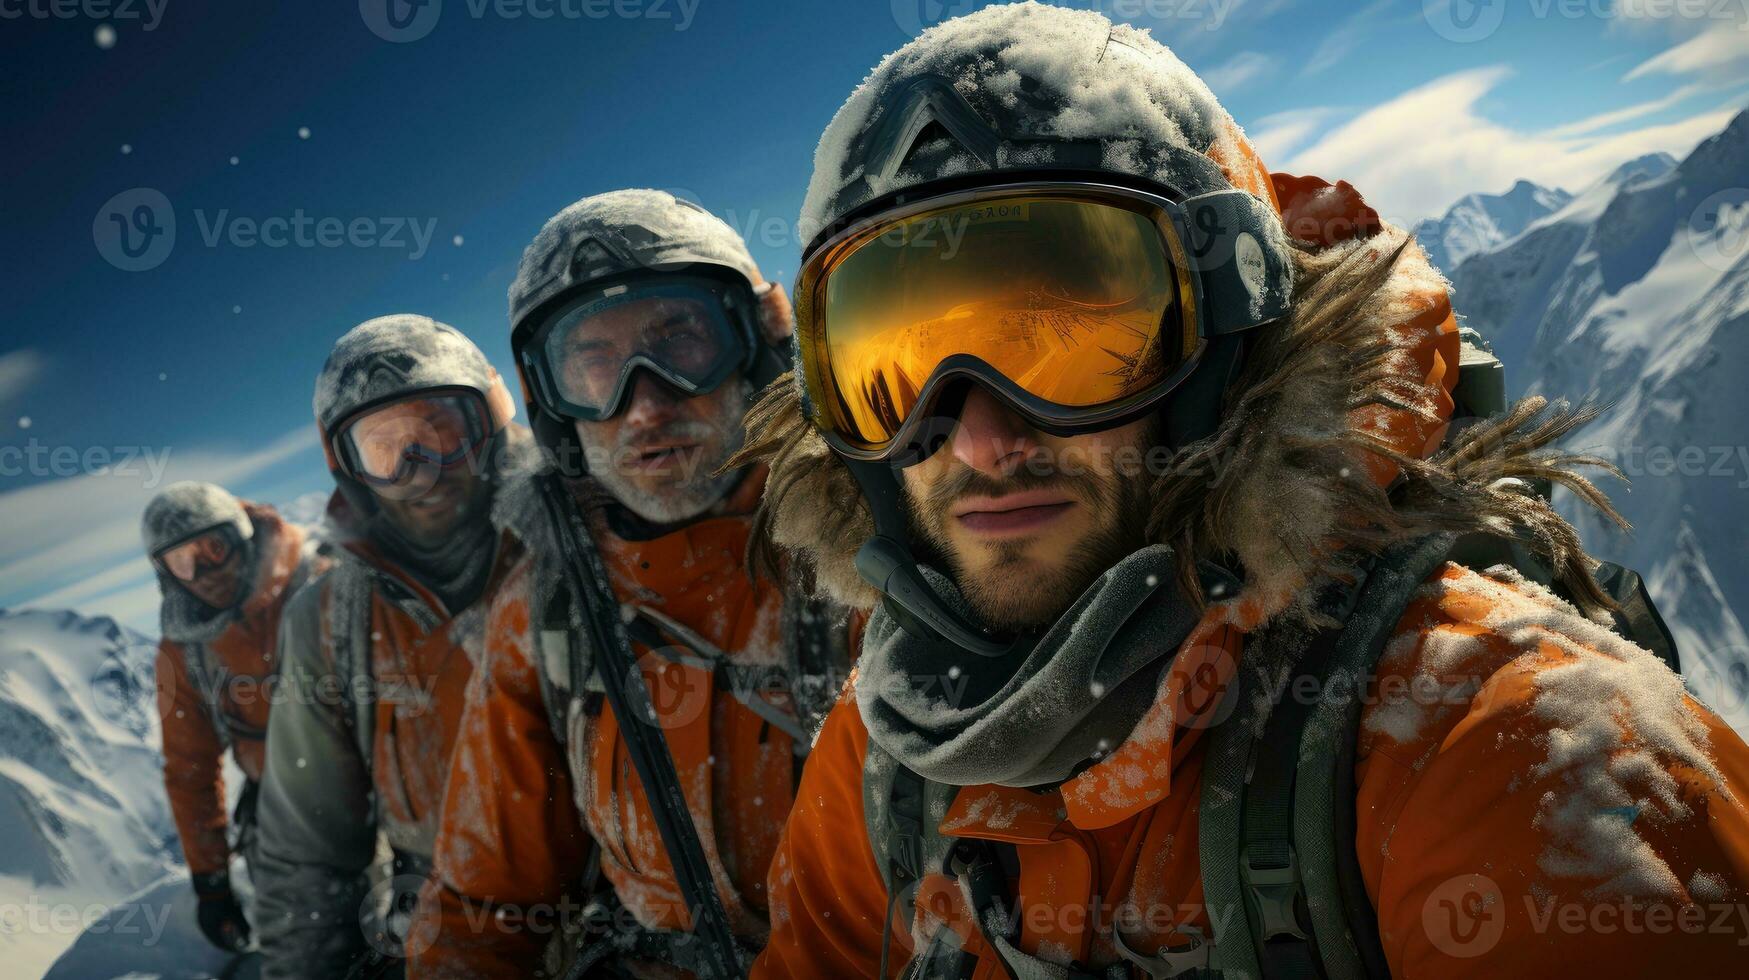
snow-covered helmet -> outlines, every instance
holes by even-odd
[[[560,318],[602,296],[606,300],[654,284],[667,287],[684,280],[712,294],[712,303],[723,308],[722,324],[734,353],[711,377],[687,378],[665,370],[654,358],[631,358],[622,374],[616,395],[623,398],[633,371],[647,370],[684,394],[703,394],[736,369],[757,387],[763,387],[788,368],[788,351],[766,343],[760,329],[756,289],[764,282],[742,238],[732,227],[695,203],[658,189],[622,189],[580,199],[549,219],[525,250],[508,296],[512,344],[534,435],[568,475],[580,475],[584,467],[572,420],[603,417],[615,410],[613,397],[597,412],[566,399],[544,361],[537,334]]]
[[[891,464],[901,452],[926,452],[940,440],[917,427],[932,392],[969,378],[1040,428],[1065,434],[1112,426],[1158,411],[1166,443],[1179,446],[1213,432],[1247,333],[1288,315],[1292,297],[1291,247],[1276,211],[1269,174],[1229,115],[1198,76],[1144,30],[1114,24],[1098,13],[1023,3],[994,6],[937,25],[881,61],[837,113],[821,137],[799,223],[805,246],[796,292],[798,365],[806,411],[861,484],[875,519],[876,534],[858,556],[859,571],[890,598],[911,594],[907,610],[963,645],[994,654],[1004,649],[935,601],[917,576],[902,499]],[[826,342],[827,307],[853,291],[842,287],[831,300],[824,283],[865,245],[896,232],[901,247],[919,220],[1008,220],[990,201],[1070,202],[1145,215],[1142,234],[1149,236],[1154,281],[1166,282],[1177,320],[1168,345],[1157,314],[1149,347],[1110,353],[1127,367],[1166,346],[1171,366],[1139,388],[1083,403],[1042,395],[954,345],[975,304],[967,303],[920,325],[904,344],[870,344],[869,326],[851,340]],[[904,292],[864,288],[874,309]],[[910,340],[927,332],[936,353],[918,357]],[[842,350],[859,357],[859,373],[845,370]],[[1035,236],[1035,259],[1058,245]],[[1038,219],[1021,204],[1019,223]],[[1075,370],[1076,378],[1101,377],[1103,372]],[[992,305],[993,317],[1013,316]]]
[[[373,513],[374,505],[350,462],[341,435],[349,422],[375,407],[428,392],[450,390],[477,402],[481,443],[476,449],[490,463],[495,463],[505,431],[515,413],[514,402],[499,375],[472,341],[453,327],[421,315],[397,314],[371,319],[351,329],[336,342],[316,380],[313,408],[328,466],[349,503],[362,515]]]
[[[211,483],[182,481],[169,485],[149,502],[142,515],[142,538],[147,553],[152,556],[179,542],[216,527],[230,527],[240,542],[249,542],[254,534],[253,522],[240,501],[223,488]]]

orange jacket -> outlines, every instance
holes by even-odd
[[[1671,672],[1534,585],[1449,564],[1431,577],[1400,619],[1364,710],[1356,764],[1358,853],[1392,975],[1409,978],[1514,975],[1645,976],[1673,968],[1740,973],[1749,926],[1740,914],[1749,891],[1749,746],[1689,696]],[[961,788],[937,826],[943,835],[1011,842],[1020,864],[1010,883],[1020,904],[1020,949],[1043,959],[1101,967],[1115,963],[1114,921],[1129,948],[1144,954],[1183,943],[1185,926],[1212,933],[1202,894],[1198,817],[1205,733],[1173,722],[1195,700],[1186,671],[1173,670],[1150,712],[1117,750],[1059,787],[1042,793],[987,785]],[[828,719],[815,746],[770,877],[772,937],[752,970],[755,978],[871,977],[879,973],[887,894],[865,825],[862,784],[869,737],[853,698],[845,698]],[[1392,301],[1387,329],[1401,346],[1395,369],[1433,389],[1433,414],[1369,404],[1352,410],[1351,422],[1409,456],[1425,455],[1442,440],[1457,366],[1457,336],[1443,284],[1434,275]],[[951,928],[978,957],[974,980],[1008,975],[969,917],[957,882],[935,873],[922,881],[913,907],[894,910],[889,967],[894,976],[927,937]],[[1369,237],[1379,221],[1348,184],[1275,175],[1272,191],[1290,233],[1318,245]],[[1179,650],[1180,662],[1237,664],[1245,639],[1287,596],[1242,596],[1211,606]],[[1390,483],[1395,465],[1369,454],[1364,461],[1375,481]],[[1410,697],[1433,685],[1441,698]]]
[[[601,871],[626,909],[648,928],[683,929],[686,910],[640,783],[610,707],[571,721],[568,746],[555,739],[543,697],[527,595],[531,562],[525,561],[494,594],[487,624],[487,668],[472,687],[453,764],[434,866],[444,889],[428,889],[411,941],[410,975],[418,977],[525,977],[540,965],[562,898],[576,899],[592,846],[598,849]],[[711,671],[670,663],[639,646],[640,662],[717,887],[737,934],[757,945],[766,933],[766,873],[792,799],[797,763],[792,739],[714,683]],[[750,476],[729,500],[728,515],[705,519],[653,540],[628,541],[596,528],[605,561],[620,601],[647,604],[694,630],[744,664],[777,663],[783,594],[772,581],[747,577],[745,559],[751,511],[764,481]]]
[[[1749,747],[1712,713],[1682,693],[1679,681],[1648,654],[1631,651],[1536,587],[1447,564],[1405,611],[1365,712],[1357,762],[1358,854],[1393,976],[1415,978],[1498,976],[1651,976],[1673,968],[1727,976],[1741,972],[1749,927],[1740,916],[1749,892]],[[944,835],[1012,842],[1019,855],[1020,949],[1061,962],[1115,963],[1110,924],[1124,923],[1126,943],[1144,953],[1182,942],[1179,926],[1211,927],[1201,896],[1197,802],[1205,740],[1200,730],[1163,727],[1163,737],[1137,737],[1060,789],[1042,793],[991,786],[962,788],[939,826]],[[811,757],[771,878],[773,935],[753,971],[754,978],[869,977],[878,972],[886,891],[866,834],[861,783],[868,736],[854,702],[847,698],[830,716]],[[892,973],[933,929],[952,928],[980,955],[977,980],[1007,975],[969,919],[957,885],[940,874],[924,879],[915,908],[894,913]],[[1186,643],[1238,647],[1243,611],[1217,604]],[[1441,684],[1449,696],[1432,705],[1402,696],[1415,678]]]
[[[266,762],[265,738],[278,664],[275,657],[280,615],[292,591],[289,587],[303,560],[304,532],[264,505],[244,504],[262,547],[251,591],[231,626],[204,646],[217,675],[208,681],[217,685],[227,730],[224,736],[215,730],[212,706],[188,667],[189,648],[169,639],[161,640],[156,669],[166,791],[191,874],[222,872],[228,868],[227,819],[222,759],[227,737],[236,763],[250,781],[261,780]]]
[[[323,579],[300,592],[286,611],[282,633],[285,697],[274,713],[268,745],[269,763],[259,802],[255,919],[267,977],[342,976],[363,950],[359,911],[367,903],[365,874],[376,857],[379,833],[393,849],[417,862],[429,860],[443,806],[443,789],[468,685],[481,644],[485,600],[459,611],[448,610],[439,598],[361,539],[346,543],[348,552]],[[516,561],[521,548],[506,535],[498,542],[488,593]],[[391,885],[412,892],[417,878],[396,877]],[[350,673],[337,655],[343,644],[353,661]],[[371,727],[362,749],[359,721]],[[417,863],[400,874],[416,876]]]

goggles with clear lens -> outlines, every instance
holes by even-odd
[[[158,551],[153,557],[159,567],[181,582],[192,582],[202,573],[223,565],[228,561],[237,545],[236,531],[227,524],[208,529]]]
[[[798,282],[796,315],[801,369],[814,422],[835,449],[853,458],[902,462],[927,454],[935,402],[958,379],[976,380],[1040,429],[1065,434],[1107,427],[1141,416],[1192,372],[1211,334],[1246,329],[1282,313],[1287,288],[1267,292],[1286,275],[1284,258],[1267,258],[1255,234],[1269,205],[1232,189],[1184,201],[1126,187],[1040,181],[945,194],[903,206],[846,228],[811,251]],[[1205,323],[1203,301],[1211,290],[1226,300],[1222,322]]]
[[[481,394],[470,388],[425,390],[403,398],[368,406],[338,426],[332,441],[344,472],[369,485],[382,487],[406,484],[418,478],[425,471],[451,469],[470,461],[490,437],[489,413]]]
[[[520,355],[543,407],[562,417],[600,422],[622,411],[640,370],[650,373],[686,397],[710,393],[736,370],[749,368],[754,351],[751,332],[755,313],[751,289],[711,277],[661,274],[602,285],[574,298],[545,318],[521,346]]]

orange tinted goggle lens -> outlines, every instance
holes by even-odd
[[[214,529],[160,552],[158,558],[163,567],[181,581],[192,581],[200,570],[222,564],[230,556],[231,546],[230,536],[220,529]]]
[[[460,396],[445,396],[414,398],[388,404],[361,416],[347,427],[345,437],[349,440],[360,476],[375,482],[393,482],[421,465],[452,466],[466,457],[474,442],[467,405]]]
[[[1034,193],[1000,196],[920,213],[872,230],[847,244],[816,285],[813,335],[816,408],[832,430],[851,442],[875,449],[891,441],[912,411],[928,378],[945,359],[960,354],[976,356],[1028,395],[1065,408],[1096,408],[1147,390],[1180,366],[1186,356],[1184,319],[1168,237],[1171,225],[1139,203],[1133,208],[1103,199]]]

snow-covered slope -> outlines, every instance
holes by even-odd
[[[154,643],[107,618],[87,619],[68,612],[0,611],[0,842],[0,900],[21,913],[0,932],[0,956],[5,957],[7,975],[36,976],[74,939],[83,920],[68,926],[67,911],[117,901],[164,876],[181,862],[162,786],[153,669]]]
[[[1631,479],[1631,488],[1606,486],[1635,530],[1626,536],[1563,497],[1556,498],[1597,554],[1634,567],[1644,575],[1683,648],[1690,684],[1743,731],[1749,732],[1749,642],[1741,618],[1749,609],[1749,444],[1743,436],[1749,393],[1742,376],[1749,356],[1749,118],[1744,112],[1678,164],[1663,154],[1634,160],[1512,238],[1447,267],[1458,312],[1488,339],[1506,365],[1512,393],[1604,399],[1613,407],[1570,442],[1614,459]]]
[[[1491,249],[1516,236],[1538,220],[1561,209],[1574,197],[1564,190],[1545,188],[1521,179],[1505,194],[1471,194],[1458,201],[1440,219],[1426,219],[1415,226],[1413,232],[1436,266],[1442,269],[1455,268],[1471,255]]]

